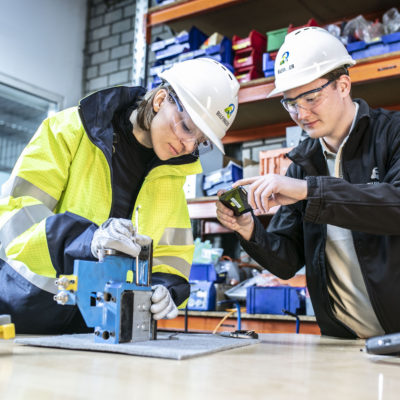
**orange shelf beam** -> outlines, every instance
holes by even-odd
[[[395,52],[393,53],[388,53],[387,55],[379,56],[372,58],[361,60],[360,63],[349,69],[350,76],[353,83],[362,83],[374,80],[392,77],[400,75],[400,52]]]
[[[228,131],[227,135],[223,139],[223,144],[237,143],[239,142],[250,141],[260,139],[279,137],[285,136],[286,131],[286,127],[296,125],[292,122],[289,121],[287,122],[280,123],[257,127],[238,130]]]
[[[166,7],[162,7],[158,9],[150,10],[147,16],[147,27],[151,27],[156,25],[173,21],[178,19],[209,12],[211,10],[231,5],[237,3],[244,1],[242,0],[193,0],[185,2],[179,2]]]

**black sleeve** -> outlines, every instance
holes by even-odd
[[[397,181],[390,183],[362,184],[352,184],[343,179],[331,177],[319,176],[307,178],[308,186],[308,194],[305,221],[322,224],[331,224],[355,231],[384,235],[400,235],[400,175]]]
[[[96,224],[89,220],[69,212],[56,214],[47,218],[46,223],[46,233],[49,251],[53,266],[57,272],[57,275],[62,274],[73,274],[74,259],[89,260],[95,260],[91,252],[91,242],[95,231],[98,227]]]
[[[176,306],[178,306],[188,299],[190,294],[190,285],[187,280],[177,275],[173,274],[163,273],[159,272],[152,274],[152,285],[156,285],[159,284],[165,286],[169,291]]]
[[[304,266],[304,252],[303,229],[301,208],[301,203],[289,206],[281,206],[278,211],[273,217],[266,231],[258,218],[254,217],[255,225],[253,236],[249,242],[240,237],[240,242],[244,250],[257,262],[271,272],[282,279],[288,279],[295,275],[298,270]]]

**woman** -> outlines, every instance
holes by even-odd
[[[184,305],[189,295],[188,277],[194,248],[186,202],[182,187],[187,176],[201,172],[198,153],[212,143],[223,151],[221,140],[235,118],[239,85],[233,75],[222,65],[211,59],[198,59],[179,63],[160,74],[164,84],[148,93],[142,87],[114,87],[94,93],[83,99],[77,107],[67,109],[45,120],[20,156],[8,181],[3,187],[0,205],[0,313],[11,314],[18,333],[59,333],[85,331],[86,327],[77,307],[57,305],[53,299],[56,289],[54,281],[58,275],[72,273],[74,259],[98,259],[104,247],[115,248],[133,256],[137,254],[134,225],[138,227],[138,232],[153,239],[153,283],[156,287],[152,299],[153,304],[151,310],[155,319],[176,317],[176,306]]]

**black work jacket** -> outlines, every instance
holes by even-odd
[[[293,276],[302,266],[306,264],[306,279],[317,321],[323,335],[355,339],[356,334],[334,316],[327,287],[327,260],[326,251],[327,223],[351,230],[357,255],[365,283],[373,308],[385,333],[400,332],[400,113],[381,109],[371,109],[364,100],[357,99],[359,108],[354,127],[343,148],[342,157],[343,178],[330,177],[319,139],[306,139],[287,155],[293,161],[287,172],[288,176],[307,180],[308,190],[307,199],[288,206],[281,206],[272,219],[266,231],[256,217],[255,229],[251,241],[240,240],[243,248],[258,262],[280,278],[287,279]]]

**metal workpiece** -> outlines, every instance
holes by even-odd
[[[156,338],[156,326],[150,311],[152,291],[151,284],[152,252],[152,244],[143,247],[139,255],[135,258],[113,251],[105,250],[103,261],[94,261],[76,260],[74,264],[74,275],[60,277],[57,281],[59,291],[53,298],[59,305],[77,305],[88,327],[93,327],[95,331],[94,342],[111,344],[151,340]]]

